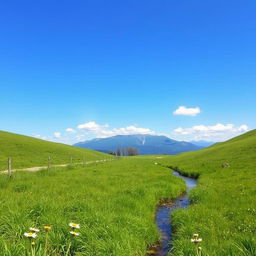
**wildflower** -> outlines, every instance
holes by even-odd
[[[35,242],[34,241],[30,243],[32,244],[30,245],[35,246]]]
[[[202,238],[199,238],[199,234],[193,234],[193,239],[191,239],[192,244],[193,243],[197,243],[202,242]]]
[[[47,231],[49,231],[53,228],[50,226],[46,226],[48,225],[44,226],[44,230]]]
[[[70,231],[70,234],[73,236],[79,236],[80,234],[80,233],[72,231]]]
[[[29,238],[36,238],[37,236],[37,234],[32,232],[27,232],[23,234],[25,235],[24,236],[28,237]]]
[[[72,223],[73,222],[69,223],[69,226],[73,229],[80,229],[80,224]]]
[[[200,238],[196,239],[191,239],[191,242],[196,243],[202,242],[202,239]]]
[[[28,229],[34,233],[36,233],[40,232],[40,230],[32,227],[31,227]]]

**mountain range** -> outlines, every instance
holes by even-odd
[[[102,152],[116,152],[117,148],[122,148],[133,147],[138,149],[139,154],[143,155],[156,154],[176,154],[190,151],[199,150],[205,146],[200,146],[189,142],[181,141],[176,141],[165,136],[147,135],[137,134],[135,135],[117,135],[112,137],[104,138],[98,138],[74,144],[74,146],[79,147],[90,149]]]
[[[208,147],[216,143],[216,142],[207,141],[201,140],[197,141],[191,141],[189,142],[197,146],[201,147],[205,148],[203,147]]]

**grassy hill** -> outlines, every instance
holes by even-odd
[[[70,146],[58,143],[49,142],[31,137],[0,131],[0,170],[4,170],[7,169],[7,161],[8,157],[12,157],[12,162],[13,168],[18,168],[39,166],[43,166],[47,165],[48,157],[50,156],[52,160],[52,164],[60,164],[69,163],[72,156],[74,162],[81,162],[84,156],[87,161],[94,160],[104,158],[106,155],[102,153],[75,147]]]
[[[193,233],[199,233],[203,240],[202,245],[203,251],[203,255],[220,256],[239,255],[256,255],[256,166],[256,129],[245,134],[225,142],[217,144],[205,149],[194,152],[186,153],[176,156],[170,156],[159,159],[164,165],[178,168],[184,174],[191,176],[199,176],[199,185],[191,194],[191,198],[193,205],[186,211],[179,210],[174,213],[173,222],[175,231],[174,255],[195,255],[193,246],[190,241],[190,239]]]
[[[170,175],[170,170],[163,166],[175,167],[184,174],[199,177],[199,185],[190,194],[192,204],[188,210],[178,210],[173,213],[174,247],[172,256],[256,256],[256,251],[256,159],[256,131],[252,131],[243,135],[223,143],[219,143],[203,150],[172,156],[150,156],[144,157],[138,156],[100,164],[96,163],[85,167],[80,166],[34,172],[16,172],[11,180],[5,175],[0,175],[0,247],[1,255],[5,256],[32,255],[29,241],[22,235],[31,225],[42,229],[42,225],[50,225],[54,228],[49,234],[46,246],[46,235],[42,230],[39,234],[34,248],[37,256],[54,255],[72,255],[99,256],[112,255],[124,256],[145,255],[148,246],[154,244],[159,238],[155,223],[155,208],[160,199],[167,198],[174,198],[184,190],[184,182],[178,178]],[[18,135],[2,132],[0,138],[1,156],[1,162],[5,161],[11,151],[18,167],[25,166],[44,165],[50,152],[55,163],[68,162],[71,155],[78,160],[83,157],[85,151],[88,160],[100,159],[104,154]],[[203,240],[201,244],[202,254],[196,254],[194,246],[190,241],[193,233],[199,233]],[[70,236],[68,224],[70,221],[79,222],[81,226],[79,238]],[[155,161],[163,165],[154,165]]]
[[[181,154],[178,156],[171,158],[171,163],[174,167],[177,164],[184,172],[190,175],[197,174],[212,172],[223,170],[222,165],[224,163],[228,163],[230,166],[229,170],[243,171],[243,175],[248,170],[255,169],[255,165],[256,161],[255,159],[256,151],[256,130],[254,130],[249,132],[222,143],[218,143],[208,148],[198,151]]]

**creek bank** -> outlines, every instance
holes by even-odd
[[[150,248],[147,253],[147,256],[167,256],[170,251],[172,247],[172,235],[171,216],[171,212],[179,208],[184,209],[188,208],[190,204],[189,198],[188,196],[188,192],[197,185],[197,179],[188,177],[181,175],[176,168],[172,175],[182,178],[186,182],[187,191],[174,200],[162,200],[157,208],[156,215],[156,222],[158,229],[161,234],[161,241],[155,245]]]

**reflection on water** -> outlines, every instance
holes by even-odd
[[[171,217],[171,212],[176,209],[179,208],[186,208],[189,206],[189,202],[188,195],[186,194],[176,199],[174,202],[165,204],[158,207],[156,215],[156,221],[158,228],[162,235],[162,239],[159,247],[151,254],[148,255],[150,255],[167,256],[172,246],[171,242],[172,236]],[[187,192],[189,191],[197,185],[197,181],[195,179],[182,176],[177,172],[173,172],[173,176],[174,175],[183,179],[186,183],[187,188]]]

